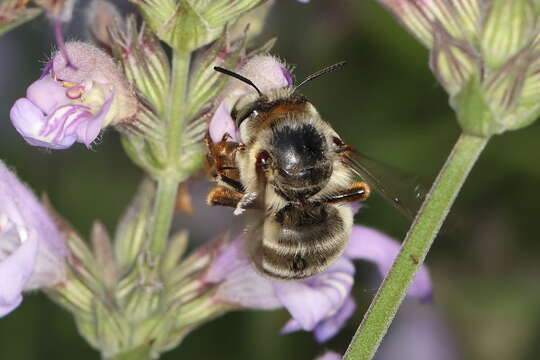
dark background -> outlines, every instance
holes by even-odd
[[[454,208],[452,222],[435,242],[427,260],[433,276],[435,304],[422,307],[411,302],[402,310],[379,359],[429,359],[413,349],[425,349],[434,344],[440,359],[537,359],[540,348],[540,249],[538,230],[540,169],[537,152],[540,126],[534,125],[526,129],[494,138],[471,174]],[[341,134],[357,148],[373,157],[417,175],[429,184],[438,172],[460,131],[444,92],[434,79],[427,66],[428,54],[376,1],[334,1],[314,0],[308,5],[291,0],[278,0],[262,39],[279,36],[274,52],[296,66],[296,77],[301,78],[325,66],[346,59],[349,64],[345,69],[310,84],[302,90]],[[79,145],[68,150],[51,152],[27,146],[9,122],[9,109],[17,98],[24,96],[25,88],[39,76],[42,61],[48,56],[53,41],[47,19],[42,17],[0,38],[0,157],[39,193],[46,191],[59,211],[67,217],[82,234],[88,234],[92,221],[100,218],[111,232],[143,174],[125,156],[114,131],[107,131],[99,144],[90,151]],[[190,334],[181,347],[165,355],[163,359],[312,359],[326,348],[343,353],[376,289],[373,265],[360,262],[354,292],[360,308],[338,336],[323,346],[317,345],[311,334],[303,332],[282,336],[277,333],[288,317],[285,311],[231,313]],[[16,311],[0,321],[0,359],[95,359],[99,356],[79,336],[70,315],[39,294],[30,294]],[[410,224],[382,200],[374,197],[355,221],[380,229],[400,240]],[[81,38],[82,11],[79,7],[76,19],[68,29],[68,38]],[[203,203],[205,186],[193,185],[195,202]],[[192,237],[194,242],[205,242],[212,234],[197,231],[195,226]],[[180,215],[178,222],[198,223],[195,215]],[[230,220],[228,212],[221,212],[224,224]],[[391,353],[396,346],[402,353]],[[418,323],[427,323],[421,330]]]

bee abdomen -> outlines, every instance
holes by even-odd
[[[326,268],[342,253],[349,235],[343,220],[340,216],[336,207],[329,205],[318,205],[308,209],[297,207],[293,205],[288,205],[278,212],[274,218],[275,221],[273,231],[266,233],[262,242],[262,260],[259,265],[262,272],[270,276],[283,279],[299,279],[308,277],[321,271]],[[271,233],[274,236],[265,236]]]

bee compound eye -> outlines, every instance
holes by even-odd
[[[272,162],[273,161],[271,156],[268,151],[264,150],[257,154],[257,164],[258,164],[264,168],[266,169]]]

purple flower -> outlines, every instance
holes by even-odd
[[[233,140],[238,140],[237,132],[234,120],[231,116],[231,112],[236,103],[245,96],[249,98],[249,95],[258,96],[252,87],[236,79],[231,78],[227,86],[222,93],[224,96],[219,99],[219,103],[209,125],[209,132],[210,136],[214,142],[218,142],[222,139],[224,134],[229,134]],[[292,76],[286,66],[276,58],[271,56],[256,56],[247,62],[237,73],[251,80],[263,93],[275,89],[287,87],[293,84]]]
[[[341,360],[342,358],[342,356],[335,352],[329,351],[316,358],[315,360]]]
[[[376,360],[414,359],[415,360],[452,360],[462,358],[459,353],[458,348],[448,326],[441,315],[433,305],[424,305],[406,300],[402,305],[397,316],[377,353]]]
[[[336,334],[355,311],[356,305],[350,294],[354,279],[355,268],[351,260],[360,259],[374,262],[382,274],[386,274],[399,250],[400,244],[380,232],[361,226],[354,226],[348,245],[343,255],[325,271],[312,277],[298,281],[279,281],[271,280],[257,273],[245,255],[241,238],[236,239],[220,254],[209,270],[204,280],[208,283],[219,284],[215,294],[216,300],[245,308],[269,310],[284,307],[288,310],[292,317],[282,330],[283,334],[299,330],[313,331],[318,342],[324,342]],[[409,291],[409,295],[425,299],[431,297],[431,282],[426,268],[422,266]]]
[[[15,128],[29,144],[56,149],[66,149],[78,141],[89,147],[99,134],[102,128],[133,116],[138,108],[134,97],[116,65],[108,55],[92,45],[80,42],[67,43],[65,48],[71,61],[76,67],[69,66],[61,53],[56,53],[46,66],[41,77],[27,88],[27,96],[16,101],[10,112],[10,118]]]
[[[31,191],[14,176],[0,160],[0,316],[6,315],[18,306],[22,300],[22,291],[30,290],[53,285],[63,281],[65,277],[64,259],[66,255],[66,250],[64,242],[59,232],[45,209],[39,202]]]

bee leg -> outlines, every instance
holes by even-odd
[[[240,192],[221,186],[216,186],[209,191],[207,198],[207,204],[214,206],[223,206],[236,208],[238,204],[242,199],[244,195]]]
[[[228,176],[224,175],[222,170],[221,169],[218,173],[221,181],[226,184],[232,187],[237,192],[242,194],[244,192],[244,188],[241,182]]]
[[[354,182],[347,188],[332,195],[326,199],[327,204],[328,203],[353,202],[362,201],[369,197],[370,193],[370,188],[368,184],[364,182]]]

